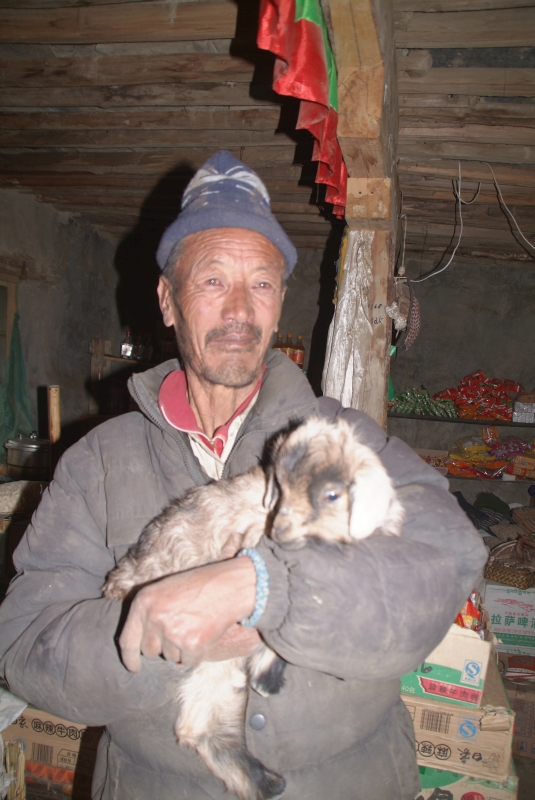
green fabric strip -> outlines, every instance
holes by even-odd
[[[325,47],[326,59],[329,87],[329,105],[338,113],[337,74],[336,65],[329,41],[326,27],[320,3],[320,0],[295,0],[296,8],[295,21],[297,22],[301,20],[318,25],[322,32]]]

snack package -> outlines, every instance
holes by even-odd
[[[487,446],[491,447],[499,441],[499,435],[497,427],[493,426],[487,426],[480,429],[482,439]]]
[[[480,594],[474,589],[460,610],[455,619],[455,623],[461,627],[473,630],[479,633],[482,631],[482,599]]]
[[[529,444],[516,436],[510,435],[492,445],[489,452],[496,458],[512,461],[516,455],[520,455],[529,450]]]
[[[513,402],[520,392],[524,391],[522,385],[512,379],[488,378],[482,370],[478,370],[462,378],[457,388],[449,388],[434,395],[433,399],[441,400],[448,399],[453,401],[457,409],[458,417],[467,419],[484,419],[504,421],[511,421],[513,412]]]
[[[465,436],[456,440],[453,450],[465,457],[471,458],[473,456],[487,455],[490,449],[488,445],[486,445],[482,438],[475,436]]]
[[[413,388],[395,396],[393,401],[390,407],[393,412],[403,414],[412,414],[426,416],[434,416],[456,418],[457,412],[454,404],[450,399],[442,400],[436,400],[431,398],[428,391],[424,388],[420,389]]]

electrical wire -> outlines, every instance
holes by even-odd
[[[453,180],[453,187],[455,196],[458,204],[460,227],[459,238],[450,258],[446,265],[439,270],[435,269],[420,279],[413,279],[411,283],[418,283],[439,274],[447,269],[451,264],[459,246],[463,232],[462,205],[469,205],[475,202],[480,194],[481,184],[479,181],[477,190],[473,198],[469,201],[463,200],[461,194],[461,163],[459,159],[458,164],[458,180]],[[508,207],[503,198],[503,196],[492,166],[487,162],[479,162],[486,165],[491,172],[498,197],[500,205],[509,218],[514,224],[518,232],[526,244],[535,252],[535,247],[526,237],[522,232],[513,214]],[[402,215],[401,219],[404,219],[404,232],[402,262],[399,272],[399,277],[404,276],[405,272],[404,264],[406,228],[407,226],[406,215]]]
[[[462,204],[467,202],[462,200],[461,195],[461,163],[459,159],[458,164],[458,182],[453,181],[454,193],[458,202],[460,228],[459,237],[456,245],[447,264],[439,270],[436,269],[422,278],[414,280],[411,280],[411,283],[418,283],[435,276],[446,270],[450,265],[455,255],[460,244],[463,232]],[[477,194],[468,204],[475,201]]]
[[[501,206],[503,206],[509,217],[514,223],[518,232],[522,238],[531,249],[535,251],[535,247],[524,235],[520,229],[516,220],[513,214],[510,210],[506,204],[504,200],[497,180],[494,172],[491,166],[488,162],[481,162],[488,166],[492,174],[495,186]]]
[[[404,261],[405,257],[406,237],[407,222],[407,218],[405,214],[401,214],[400,218],[402,222],[403,230],[403,236],[402,253],[401,264],[398,271],[398,277],[400,278],[405,276],[405,266]]]
[[[481,182],[478,183],[478,188],[475,195],[474,196],[470,201],[463,200],[460,196],[460,194],[458,198],[462,204],[469,205],[473,203],[478,197],[480,193],[481,187]],[[459,185],[457,181],[453,181],[454,184],[457,184],[456,188],[458,192],[459,186]]]

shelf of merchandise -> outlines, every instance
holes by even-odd
[[[513,422],[484,419],[477,419],[455,418],[413,414],[404,414],[392,412],[387,412],[387,418],[408,419],[423,421],[464,424],[472,424],[480,426],[524,427],[535,428],[535,423]]]

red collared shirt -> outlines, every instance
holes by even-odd
[[[195,452],[205,469],[212,477],[216,477],[214,470],[204,456],[209,455],[211,461],[216,460],[220,465],[214,465],[218,479],[222,471],[222,467],[235,440],[241,424],[256,401],[262,382],[265,370],[265,365],[262,376],[251,393],[236,410],[232,416],[227,422],[216,429],[213,438],[208,437],[199,426],[194,412],[188,400],[188,390],[186,374],[181,370],[176,370],[168,374],[162,383],[159,391],[158,402],[160,410],[165,420],[176,429],[188,434]],[[195,445],[202,447],[201,453]]]

